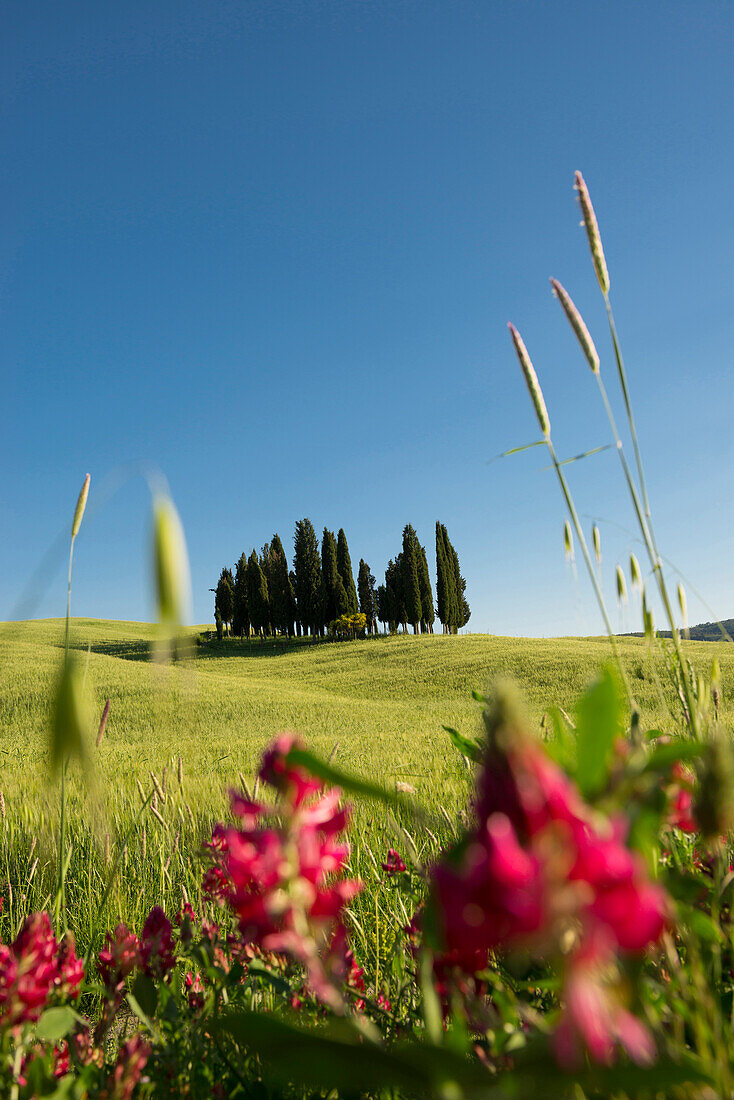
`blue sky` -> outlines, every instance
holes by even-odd
[[[354,565],[363,555],[380,578],[409,521],[432,551],[435,519],[445,522],[465,570],[474,631],[535,635],[598,632],[601,627],[587,580],[570,577],[562,553],[563,501],[540,449],[487,465],[494,454],[537,438],[537,428],[506,330],[510,318],[522,331],[543,384],[558,450],[569,456],[609,441],[595,386],[547,284],[553,274],[567,286],[593,330],[618,407],[602,308],[572,190],[574,169],[585,172],[604,238],[661,547],[723,617],[734,615],[732,483],[734,176],[734,8],[725,2],[379,2],[43,2],[10,0],[0,16],[0,128],[4,164],[0,218],[0,373],[3,383],[0,618],[10,617],[44,553],[68,524],[84,473],[92,473],[90,509],[76,555],[74,612],[99,617],[150,619],[148,490],[134,469],[155,464],[168,478],[189,538],[196,621],[208,621],[218,570],[278,531],[288,547],[296,518],[347,531]],[[621,621],[613,604],[613,568],[638,547],[615,459],[611,451],[568,468],[579,511],[602,529],[604,579],[617,625],[637,628],[636,613]],[[35,591],[34,615],[62,615],[66,596],[62,552]],[[691,621],[712,616],[689,594]]]

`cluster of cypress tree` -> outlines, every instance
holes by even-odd
[[[243,552],[234,569],[223,568],[215,592],[215,619],[220,637],[225,631],[237,635],[323,636],[332,624],[359,614],[364,616],[364,632],[376,633],[378,619],[392,631],[402,624],[405,631],[409,623],[415,632],[432,632],[436,615],[426,553],[411,525],[405,525],[402,552],[388,564],[384,584],[378,589],[369,565],[361,558],[356,586],[345,531],[340,529],[337,536],[325,527],[320,544],[311,521],[306,517],[295,524],[293,569],[289,571],[288,561],[278,534],[258,552],[254,548],[249,557]],[[438,614],[446,631],[454,632],[468,621],[470,612],[464,596],[465,582],[460,575],[457,554],[449,542],[445,527],[437,523]]]

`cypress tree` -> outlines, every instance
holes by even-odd
[[[310,519],[305,518],[296,522],[294,540],[294,560],[295,592],[299,618],[304,632],[309,628],[313,637],[321,628],[321,574],[322,574],[318,540]]]
[[[264,628],[267,635],[274,635],[272,596],[273,588],[273,555],[271,551],[270,543],[265,543],[262,549],[260,559],[260,563],[265,579],[267,587],[267,611],[266,620]]]
[[[408,524],[403,530],[402,579],[406,617],[413,627],[414,633],[418,633],[422,612],[418,565],[417,539],[414,529]]]
[[[395,560],[390,559],[385,573],[386,607],[388,625],[391,632],[397,629],[401,623],[406,631],[407,627],[407,618],[403,588],[402,553]]]
[[[340,528],[337,538],[337,567],[345,590],[347,605],[346,614],[352,615],[358,613],[358,604],[357,593],[354,580],[350,555],[344,529]]]
[[[442,525],[437,520],[435,529],[436,547],[437,589],[437,609],[439,620],[441,621],[444,634],[447,630],[448,618],[447,587],[447,579],[446,575],[447,567],[444,542],[443,538]]]
[[[388,606],[388,598],[386,585],[381,585],[377,587],[375,603],[376,603],[376,611],[378,619],[389,629],[390,616]]]
[[[237,636],[249,636],[250,629],[247,588],[247,555],[243,553],[236,564],[234,586],[233,633]]]
[[[454,633],[468,622],[471,612],[465,596],[466,582],[461,574],[458,556],[455,549],[451,543],[445,525],[437,523],[436,528],[437,560],[439,600],[439,616],[444,624],[444,631]],[[443,583],[443,614],[441,610],[441,591]]]
[[[288,636],[293,633],[293,594],[288,569],[288,564],[280,538],[276,532],[269,545],[268,568],[268,582],[270,602],[271,621],[274,629]]]
[[[291,618],[295,626],[295,633],[297,637],[301,637],[301,624],[296,595],[296,577],[295,573],[292,569],[289,574],[291,597]]]
[[[435,618],[433,596],[428,565],[425,549],[416,539],[418,554],[418,573],[422,614],[421,629],[433,634],[433,625]]]
[[[377,611],[375,595],[375,579],[364,559],[360,559],[357,584],[359,596],[359,611],[365,615],[368,633],[372,634],[375,630],[375,622]]]
[[[466,625],[469,620],[471,613],[468,603],[465,597],[466,583],[460,571],[458,556],[453,546],[449,543],[450,547],[457,599],[456,604],[455,628],[457,629]]]
[[[234,602],[234,585],[231,570],[226,567],[222,569],[215,593],[215,617],[218,611],[225,626],[231,623],[233,618]]]
[[[253,549],[248,562],[247,571],[248,593],[248,603],[251,623],[256,633],[264,633],[269,623],[269,603],[267,582],[256,551]]]
[[[322,567],[322,625],[327,626],[334,620],[347,612],[347,596],[342,579],[339,573],[337,562],[337,545],[334,533],[324,528],[321,553]]]

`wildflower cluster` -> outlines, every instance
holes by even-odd
[[[236,916],[243,943],[254,943],[266,951],[285,954],[305,967],[312,992],[333,1010],[342,1011],[343,1003],[338,987],[347,973],[347,935],[343,918],[345,908],[362,887],[358,880],[340,877],[348,861],[349,847],[341,838],[349,820],[350,810],[341,804],[341,792],[335,787],[325,793],[320,781],[289,761],[289,752],[301,743],[290,734],[282,734],[264,755],[259,778],[279,794],[277,806],[256,802],[236,791],[232,795],[232,810],[239,819],[239,827],[218,826],[209,845],[215,862],[205,881],[211,895],[227,903]]]
[[[654,1051],[649,1033],[622,1004],[618,979],[618,956],[639,955],[660,939],[670,907],[663,888],[649,880],[642,858],[625,845],[628,824],[622,816],[608,820],[585,804],[573,783],[522,726],[509,693],[500,693],[488,719],[488,743],[476,793],[476,827],[455,851],[435,867],[432,877],[433,895],[441,937],[440,966],[472,974],[487,968],[492,953],[520,953],[556,963],[562,971],[564,1011],[554,1039],[557,1058],[568,1067],[579,1063],[584,1049],[597,1061],[611,1063],[617,1041],[639,1062],[651,1061]]]

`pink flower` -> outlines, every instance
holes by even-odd
[[[100,1100],[130,1100],[139,1081],[151,1052],[151,1048],[140,1033],[136,1033],[121,1046],[113,1073],[109,1076],[106,1086],[100,1093]]]
[[[673,782],[670,792],[671,802],[668,821],[671,826],[680,829],[685,832],[694,833],[698,831],[698,826],[693,813],[693,787],[695,778],[693,772],[678,761],[674,765],[672,769]]]
[[[287,762],[286,758],[291,749],[303,749],[303,743],[297,735],[288,732],[280,734],[263,756],[259,773],[260,779],[291,799],[297,808],[309,795],[321,790],[322,783],[310,775],[305,769]]]
[[[639,955],[660,938],[670,907],[664,889],[649,880],[642,858],[626,846],[627,822],[623,818],[607,821],[587,807],[573,783],[536,743],[515,729],[506,752],[491,745],[478,784],[477,806],[478,824],[465,841],[432,870],[432,895],[440,927],[443,952],[435,957],[435,971],[444,986],[457,968],[470,976],[486,966],[491,951],[521,951],[544,959],[552,958],[568,969],[566,988],[567,1009],[556,1046],[560,1058],[570,1059],[575,1045],[582,1045],[597,1061],[609,1061],[618,1042],[642,1062],[651,1050],[647,1031],[611,996],[609,983],[600,980],[602,964],[614,970],[617,951]],[[566,960],[569,931],[577,940],[570,964]]]
[[[399,853],[394,848],[388,849],[387,861],[381,864],[382,868],[386,873],[388,877],[392,877],[406,870],[406,865]]]
[[[232,809],[239,818],[239,828],[216,827],[209,847],[215,861],[204,882],[210,894],[218,894],[238,916],[240,934],[248,942],[258,944],[263,950],[285,954],[306,966],[313,992],[328,1002],[334,998],[334,977],[340,968],[339,955],[345,951],[342,918],[345,907],[362,887],[358,881],[341,878],[350,850],[341,837],[349,822],[349,809],[340,805],[341,793],[335,789],[322,794],[322,785],[301,768],[291,766],[286,759],[291,747],[300,744],[290,734],[283,734],[265,754],[260,772],[261,778],[275,787],[281,796],[276,808],[262,806],[234,791]]]
[[[140,951],[141,961],[146,974],[154,978],[162,978],[176,966],[176,956],[172,933],[172,925],[161,907],[157,906],[151,910],[144,924],[140,939]]]
[[[13,1027],[36,1021],[52,996],[58,992],[72,998],[77,996],[84,969],[75,953],[73,939],[69,938],[59,944],[53,934],[48,913],[35,913],[26,918],[14,942],[10,945],[0,945],[0,1025]]]
[[[597,1063],[609,1065],[614,1061],[617,1045],[621,1046],[635,1062],[642,1065],[651,1063],[656,1055],[652,1037],[647,1027],[624,1007],[614,982],[615,970],[613,947],[611,940],[604,944],[603,934],[593,939],[578,951],[568,967],[563,989],[564,1004],[562,1018],[553,1038],[554,1047],[559,1064],[569,1071],[579,1067],[585,1051]]]
[[[104,944],[98,955],[98,970],[107,992],[108,996],[116,996],[120,993],[125,979],[140,963],[140,944],[136,935],[130,931],[124,923],[118,923],[113,933],[107,932]]]

